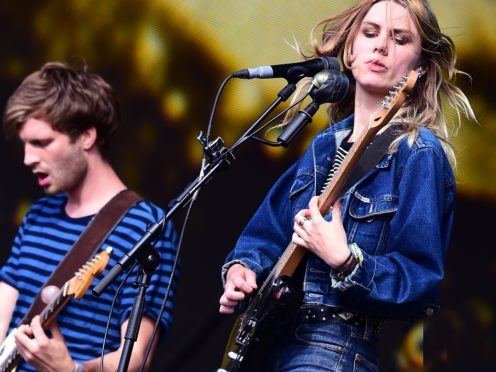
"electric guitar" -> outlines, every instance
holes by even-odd
[[[109,260],[112,248],[108,248],[95,255],[92,259],[88,261],[76,272],[74,277],[66,282],[50,302],[40,313],[40,320],[43,327],[49,325],[56,316],[69,301],[73,297],[79,300],[87,290],[95,276],[101,273],[105,268]],[[0,372],[8,372],[13,370],[22,359],[16,348],[14,336],[14,331],[11,331],[0,347]]]
[[[257,292],[252,298],[243,314],[238,317],[231,332],[219,372],[232,371],[237,371],[246,366],[247,360],[252,358],[252,348],[263,340],[263,334],[267,327],[284,316],[288,318],[284,313],[293,308],[301,301],[301,290],[295,288],[291,281],[291,277],[306,254],[306,249],[291,242],[281,256]],[[346,191],[347,181],[355,166],[365,150],[380,130],[384,128],[400,108],[422,73],[421,69],[411,71],[406,77],[397,83],[381,103],[380,108],[371,117],[367,127],[349,151],[341,166],[333,177],[331,182],[323,191],[319,197],[318,204],[320,212],[324,215],[336,200]]]

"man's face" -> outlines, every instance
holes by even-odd
[[[62,192],[70,192],[76,190],[82,183],[87,174],[88,165],[85,152],[81,142],[81,137],[72,142],[69,136],[53,129],[47,121],[31,118],[28,119],[19,132],[19,136],[24,145],[24,164],[29,167],[36,176],[39,184],[47,194],[53,195]]]

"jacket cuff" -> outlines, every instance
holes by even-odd
[[[359,287],[367,291],[370,291],[370,286],[374,278],[376,269],[377,262],[374,257],[371,256],[362,250],[354,243],[350,244],[350,249],[357,263],[354,269],[343,279],[338,279],[338,273],[332,270],[330,271],[331,287],[343,291],[353,287]]]

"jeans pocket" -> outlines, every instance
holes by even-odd
[[[376,365],[368,360],[363,356],[359,354],[357,354],[356,353],[353,367],[353,371],[356,372],[375,372],[379,370],[377,365]]]
[[[331,332],[323,327],[316,324],[303,324],[297,327],[295,331],[295,336],[297,340],[308,345],[319,347],[334,351],[339,353],[343,353],[344,349],[343,340],[341,332],[336,333],[335,329]],[[341,325],[333,324],[334,328],[338,328]]]

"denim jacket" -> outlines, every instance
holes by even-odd
[[[401,140],[395,153],[385,155],[371,171],[347,191],[342,201],[342,219],[349,243],[357,243],[363,255],[362,266],[357,266],[344,280],[337,280],[329,266],[316,256],[310,253],[307,261],[303,286],[305,303],[323,304],[365,314],[390,318],[403,319],[419,315],[425,310],[435,308],[439,290],[439,285],[444,275],[444,263],[449,240],[454,211],[455,181],[452,169],[439,142],[429,130],[422,128],[412,146],[408,146],[407,139]],[[227,257],[223,273],[234,263],[241,263],[255,272],[260,282],[265,278],[291,240],[294,215],[300,210],[306,208],[311,197],[319,193],[331,166],[335,152],[340,143],[351,131],[353,124],[353,115],[323,131],[316,136],[302,157],[285,172],[274,185],[240,237],[234,249]],[[324,218],[331,219],[329,213]]]

